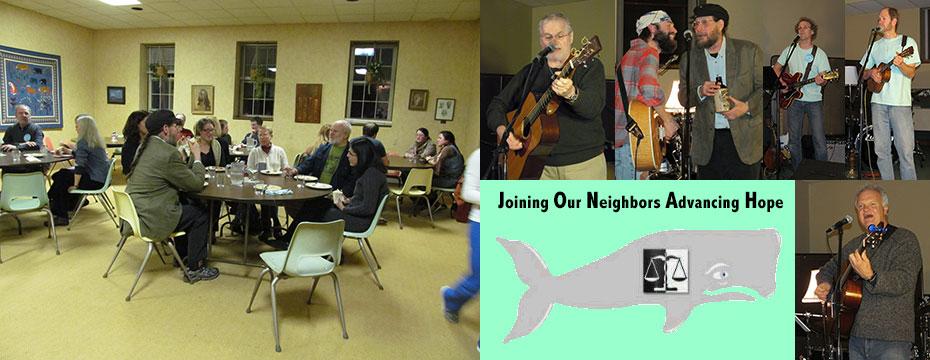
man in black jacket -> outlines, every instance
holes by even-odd
[[[541,49],[553,44],[554,49],[539,66],[527,65],[517,73],[499,94],[493,98],[488,107],[487,118],[489,127],[496,130],[499,139],[502,135],[508,122],[507,112],[518,109],[524,100],[520,91],[532,67],[534,73],[529,86],[532,93],[539,95],[550,89],[562,101],[556,113],[560,132],[559,139],[546,160],[541,179],[573,180],[578,179],[603,180],[607,178],[607,164],[603,154],[605,137],[600,115],[605,105],[605,81],[603,64],[595,58],[588,61],[586,66],[577,68],[572,77],[552,81],[553,74],[560,69],[569,57],[574,37],[570,21],[563,14],[555,13],[544,16],[539,22],[539,36]],[[523,144],[511,134],[507,141],[511,150],[521,149]]]
[[[41,129],[38,125],[31,123],[31,110],[27,105],[21,104],[16,106],[16,114],[17,124],[8,127],[5,131],[3,139],[2,151],[6,152],[18,149],[21,151],[35,150],[39,150],[43,147],[44,135]]]

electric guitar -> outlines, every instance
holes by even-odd
[[[836,325],[835,321],[839,321],[840,325],[840,336],[847,339],[850,335],[857,312],[861,304],[863,294],[862,287],[863,287],[862,280],[853,270],[849,263],[845,262],[843,268],[841,280],[842,287],[841,287],[838,299],[839,310],[833,311],[828,311],[824,314],[826,318],[828,333],[834,334]],[[876,227],[873,225],[869,227],[869,234],[863,239],[863,243],[856,251],[861,254],[865,255],[869,249],[874,249],[880,245],[884,238],[890,237],[896,229],[896,227],[882,223]],[[826,307],[830,307],[829,301]]]
[[[891,67],[894,64],[890,62],[888,63],[882,63],[872,69],[874,69],[880,72],[881,76],[881,81],[877,82],[870,77],[867,78],[867,86],[868,90],[874,93],[880,93],[883,89],[884,84],[890,80],[891,76]],[[896,56],[907,57],[912,55],[914,51],[913,47],[908,47]]]
[[[528,94],[519,109],[507,113],[507,119],[512,119],[517,115],[513,128],[513,134],[524,146],[519,150],[509,150],[507,156],[507,180],[526,179],[536,180],[540,178],[548,156],[559,139],[559,127],[556,112],[561,102],[560,98],[549,87],[537,100],[536,95],[532,93]],[[602,50],[598,37],[594,36],[590,40],[582,39],[583,47],[579,50],[573,49],[572,53],[562,66],[558,75],[554,75],[552,80],[563,78],[571,78],[579,66],[585,66],[588,61]]]
[[[786,72],[782,72],[779,80],[785,84],[780,91],[780,95],[779,104],[782,109],[787,109],[795,100],[799,99],[803,96],[801,88],[806,85],[816,81],[816,76],[803,81],[800,80],[802,73],[796,73],[791,75]],[[821,74],[824,80],[829,81],[835,80],[839,77],[838,68],[831,71],[825,72]]]

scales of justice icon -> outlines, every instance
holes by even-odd
[[[643,289],[644,293],[688,293],[688,253],[687,249],[644,249],[643,258],[644,262]]]

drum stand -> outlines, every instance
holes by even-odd
[[[814,331],[806,324],[809,324],[811,318],[818,318],[822,319],[825,326],[825,318],[823,315],[807,313],[795,313],[795,319],[796,323],[805,333],[805,354],[803,359],[808,360],[812,359],[815,348],[811,344],[811,333]],[[820,359],[826,359],[826,348],[823,346],[819,346],[816,351],[820,353]],[[824,334],[824,343],[829,344],[825,331]],[[805,320],[801,320],[803,316]]]

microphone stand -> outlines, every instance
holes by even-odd
[[[841,323],[838,317],[839,313],[839,306],[842,306],[839,302],[839,293],[841,290],[842,281],[840,272],[841,272],[841,260],[842,249],[843,227],[841,226],[836,229],[838,234],[836,258],[836,270],[831,297],[831,313],[834,324],[835,347],[836,355],[835,359],[839,360],[843,360],[841,341],[841,336],[840,331]]]
[[[690,153],[691,149],[691,128],[693,120],[693,116],[691,110],[691,96],[692,86],[691,82],[692,58],[690,51],[694,40],[689,41],[685,41],[683,54],[687,54],[687,67],[685,77],[685,96],[686,98],[684,106],[685,111],[682,129],[682,149],[681,158],[684,171],[682,175],[682,179],[687,180],[691,180],[692,165],[692,161]]]
[[[509,135],[513,132],[513,128],[520,112],[518,103],[518,111],[514,111],[512,118],[508,120],[508,123],[502,136],[498,144],[493,153],[491,163],[482,178],[487,180],[488,179],[507,180],[507,154],[509,150],[509,146],[507,142]],[[520,96],[518,101],[523,101],[531,90],[529,86],[531,79],[534,79],[538,70],[537,64],[547,58],[543,57],[532,61],[521,89]]]
[[[860,92],[859,126],[860,134],[866,129],[868,121],[866,108],[868,104],[866,102],[867,86],[863,86],[866,80],[863,80],[863,75],[866,69],[875,40],[875,36],[879,33],[872,31],[869,36],[869,44],[865,58],[865,62],[860,69],[858,75],[857,82],[859,82]],[[866,141],[868,133],[858,142],[856,151],[858,156],[857,167],[857,179],[862,180],[862,164],[863,160],[862,147],[862,143]],[[869,160],[871,165],[871,155],[869,154]],[[874,128],[873,130],[873,139],[874,137]]]
[[[773,126],[774,132],[774,137],[773,141],[775,145],[775,153],[773,158],[775,169],[775,179],[779,180],[781,175],[782,167],[782,146],[780,136],[780,108],[779,95],[782,91],[778,90],[773,98],[772,107],[774,110],[775,116],[773,116],[774,122]],[[782,69],[782,74],[786,71],[792,55],[797,47],[798,36],[791,44],[785,61],[785,65]],[[780,89],[780,74],[778,79],[776,79],[776,85]],[[794,139],[789,139],[790,141]]]

